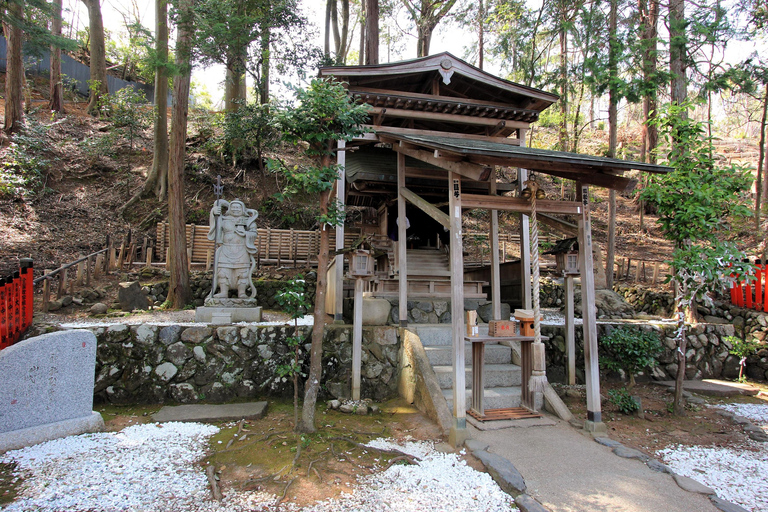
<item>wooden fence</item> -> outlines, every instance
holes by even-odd
[[[257,246],[258,250],[257,258],[259,264],[292,265],[316,265],[319,251],[320,232],[289,229],[277,229],[265,228],[258,230]],[[187,248],[190,265],[204,265],[206,269],[212,267],[214,242],[207,238],[209,226],[204,225],[186,224],[186,231]],[[162,222],[157,224],[156,237],[156,257],[162,261],[166,261],[169,242],[169,224]],[[349,246],[361,236],[359,230],[345,230],[345,246]],[[329,247],[332,252],[335,248],[335,242],[336,236],[335,229],[331,229]]]
[[[469,249],[472,244],[479,245],[478,251],[471,251],[464,259],[465,266],[470,267],[483,266],[491,263],[491,258],[490,241],[488,233],[484,232],[465,232],[463,235],[464,246],[465,250]],[[519,255],[519,251],[520,237],[519,233],[498,233],[500,256],[500,262],[504,263],[511,260],[516,260]],[[544,235],[540,234],[539,239],[540,246],[544,246],[555,243],[564,237],[548,234]]]
[[[617,257],[615,261],[614,276],[616,281],[621,280],[631,282],[646,282],[655,285],[662,281],[664,276],[669,272],[669,267],[666,263],[656,260],[633,260],[630,258]]]
[[[0,350],[15,344],[32,323],[33,311],[33,265],[31,259],[22,259],[19,270],[5,278],[0,278]]]

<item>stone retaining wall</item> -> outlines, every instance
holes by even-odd
[[[687,328],[687,352],[686,379],[721,378],[733,379],[739,377],[738,357],[728,354],[732,344],[724,338],[735,335],[733,325],[711,324],[698,324]],[[649,377],[659,380],[674,380],[677,370],[675,354],[676,345],[674,337],[676,327],[671,324],[650,324],[598,323],[598,338],[608,334],[613,328],[628,327],[657,331],[663,343],[663,354],[657,358],[659,365],[651,371]],[[542,334],[551,338],[546,342],[547,374],[550,382],[566,382],[565,327],[544,325],[542,329]],[[577,381],[584,383],[583,332],[579,324],[575,330],[576,338],[576,365]],[[764,356],[760,365],[753,365],[753,373],[755,380],[768,380],[764,366],[766,360]]]
[[[97,336],[97,356],[94,395],[97,401],[113,403],[194,403],[199,401],[222,402],[240,397],[247,398],[268,395],[292,396],[293,391],[291,378],[279,378],[276,371],[279,365],[288,363],[293,355],[284,340],[294,332],[293,327],[277,326],[161,326],[146,324],[130,326],[119,324],[89,329]],[[363,329],[362,378],[361,396],[378,401],[397,394],[397,373],[400,342],[395,327],[368,327]],[[326,326],[324,342],[322,387],[324,396],[348,398],[351,392],[352,327],[348,325]],[[308,373],[310,327],[299,327],[299,333],[307,339],[302,348],[303,374]],[[303,378],[299,383],[303,391]]]

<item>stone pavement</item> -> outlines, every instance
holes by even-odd
[[[472,426],[468,427],[473,442],[467,445],[471,449],[487,444],[487,451],[505,458],[511,462],[525,480],[526,493],[535,499],[551,512],[719,512],[706,495],[684,490],[678,485],[670,474],[653,470],[641,460],[621,457],[612,452],[612,448],[598,443],[589,435],[575,429],[562,420],[555,420],[555,425],[480,431]],[[641,453],[625,448],[625,455],[642,457]],[[538,510],[535,506],[529,510]]]
[[[153,420],[157,422],[182,421],[237,421],[241,419],[260,419],[266,414],[267,406],[267,401],[262,401],[258,402],[252,402],[214,405],[208,404],[199,404],[175,406],[166,406],[156,413],[152,415]]]
[[[704,395],[725,397],[742,395],[755,396],[760,392],[759,388],[744,383],[725,381],[714,379],[706,379],[702,380],[683,380],[683,390]],[[674,389],[675,381],[651,381],[655,384],[670,387]]]

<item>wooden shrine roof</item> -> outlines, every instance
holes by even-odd
[[[359,102],[371,105],[371,114],[377,125],[402,126],[403,119],[409,122],[411,128],[439,130],[452,126],[448,131],[465,131],[475,133],[484,133],[480,126],[500,125],[506,137],[513,129],[522,128],[537,120],[540,113],[559,99],[557,95],[502,79],[479,69],[446,52],[418,59],[378,65],[325,67],[320,69],[320,76],[331,76],[348,84],[349,94]],[[469,124],[468,119],[483,120]]]
[[[538,149],[518,146],[502,142],[464,138],[458,134],[434,135],[391,132],[381,129],[376,131],[380,140],[393,143],[393,148],[396,152],[400,148],[414,148],[422,151],[426,150],[437,158],[456,163],[464,162],[475,165],[520,167],[539,172],[603,187],[619,190],[632,189],[636,181],[619,175],[625,171],[632,170],[654,173],[667,173],[673,169],[667,166],[565,152]],[[409,149],[402,149],[403,153]]]

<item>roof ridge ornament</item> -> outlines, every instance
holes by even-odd
[[[438,70],[441,75],[443,79],[444,84],[449,85],[451,81],[451,78],[454,72],[453,63],[450,59],[446,58],[440,61],[440,67]]]

